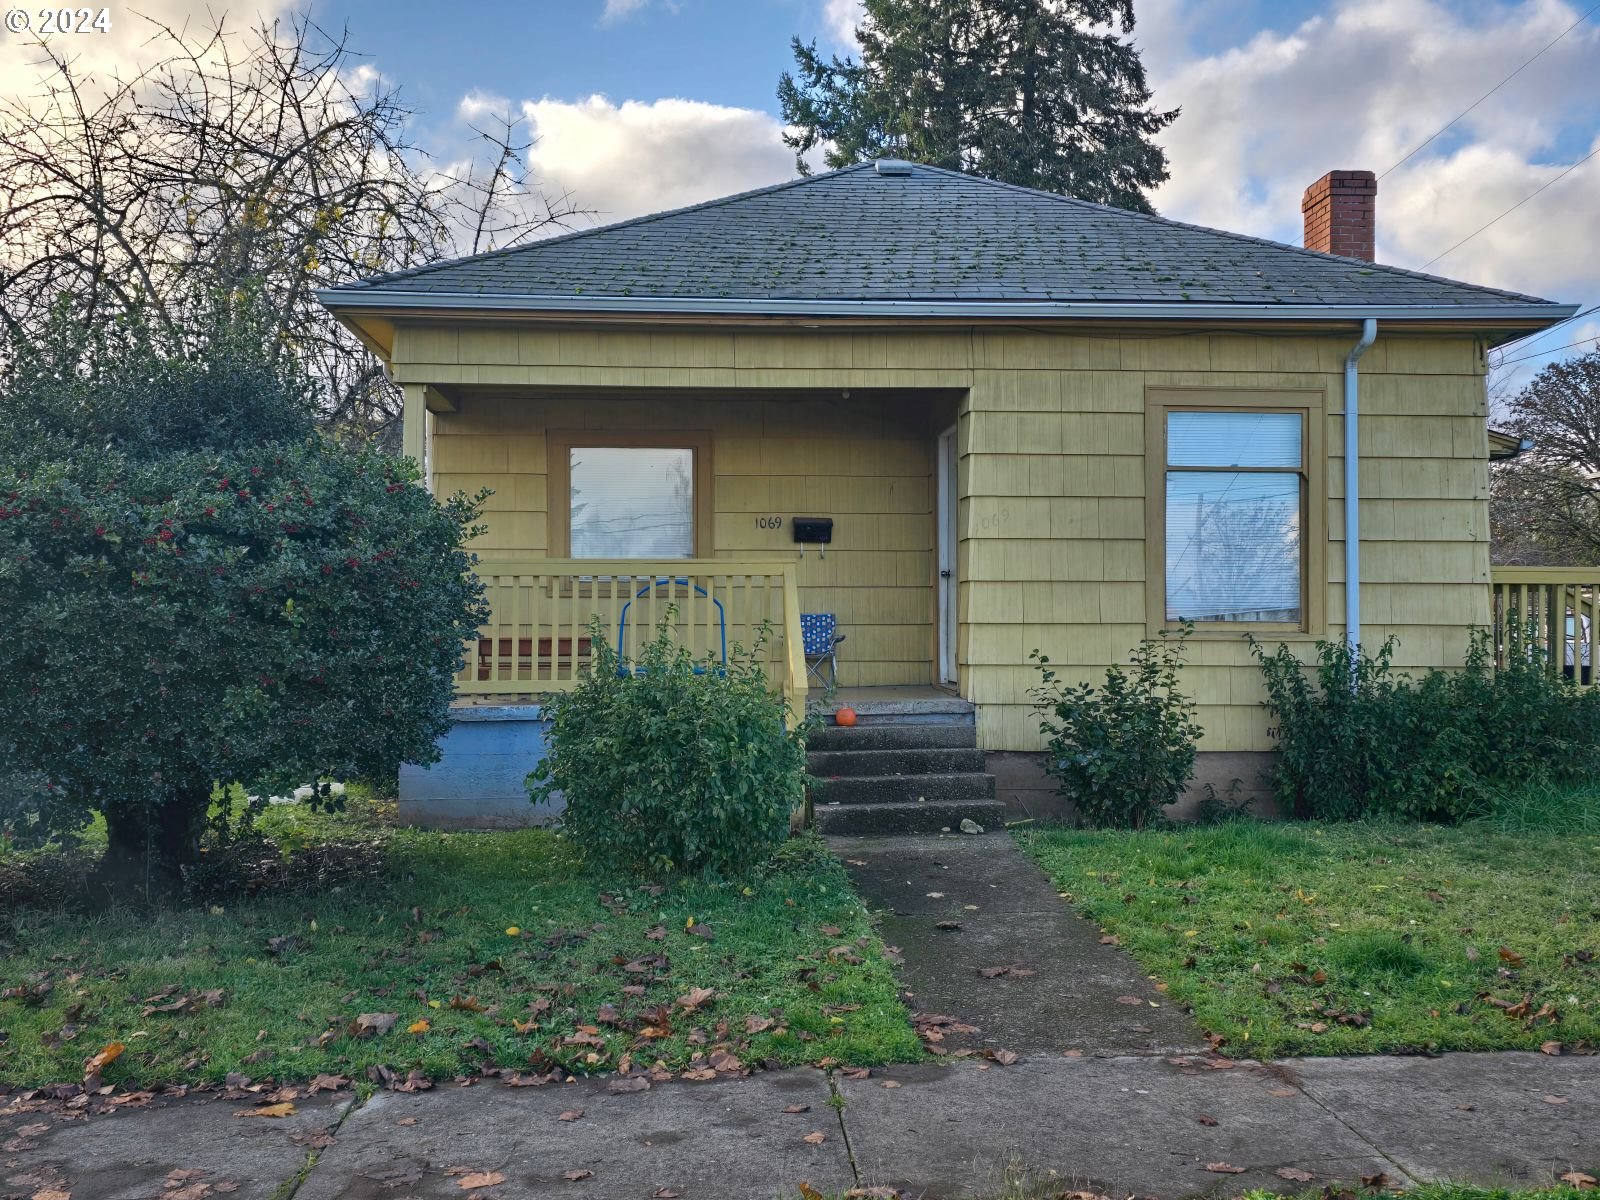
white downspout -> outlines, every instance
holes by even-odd
[[[1359,653],[1361,637],[1360,617],[1360,486],[1358,361],[1374,342],[1377,331],[1376,318],[1365,318],[1362,323],[1361,337],[1347,355],[1344,370],[1344,486],[1346,641],[1353,654]]]

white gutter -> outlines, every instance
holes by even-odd
[[[369,311],[439,310],[657,314],[754,315],[837,317],[1080,318],[1106,317],[1188,321],[1226,319],[1307,320],[1398,319],[1502,322],[1557,321],[1576,314],[1579,306],[1538,302],[1489,304],[1343,305],[1185,301],[1165,302],[1026,300],[972,300],[818,299],[745,297],[557,295],[389,290],[376,286],[318,290],[316,298],[328,308]]]
[[[1375,341],[1378,320],[1368,317],[1363,319],[1361,337],[1347,355],[1344,370],[1344,509],[1346,640],[1353,654],[1359,654],[1361,637],[1360,622],[1360,519],[1359,390],[1358,361]]]

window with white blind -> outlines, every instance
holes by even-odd
[[[1202,411],[1167,409],[1165,414],[1164,575],[1164,622],[1305,624],[1307,455],[1307,412],[1258,410]]]
[[[573,445],[567,447],[567,514],[570,557],[597,559],[664,559],[693,558],[695,551],[696,484],[696,451],[693,447]]]

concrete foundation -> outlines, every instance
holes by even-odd
[[[1180,799],[1166,810],[1170,820],[1196,820],[1207,797],[1214,795],[1217,802],[1240,806],[1257,815],[1270,817],[1280,815],[1272,794],[1271,773],[1277,756],[1272,752],[1214,751],[1197,754],[1195,775]],[[1058,794],[1056,781],[1044,771],[1043,756],[1037,752],[987,751],[985,768],[996,779],[996,797],[1006,805],[1010,820],[1032,819],[1040,823],[1072,823],[1077,819],[1073,804]]]
[[[460,706],[452,710],[453,728],[440,742],[441,760],[427,767],[403,766],[399,778],[399,815],[405,822],[432,828],[512,828],[551,823],[565,807],[560,799],[542,805],[531,804],[524,779],[546,753],[548,725],[538,704]]]

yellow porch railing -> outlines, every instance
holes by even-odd
[[[1496,567],[1491,570],[1492,614],[1497,664],[1501,664],[1522,645],[1537,647],[1552,672],[1565,673],[1584,688],[1600,682],[1592,669],[1600,663],[1600,567]]]
[[[622,654],[633,658],[661,621],[669,619],[674,636],[697,657],[721,658],[736,645],[753,648],[766,622],[772,630],[760,653],[774,687],[782,692],[797,720],[805,712],[806,674],[794,564],[714,560],[612,561],[538,559],[480,561],[475,568],[491,608],[490,618],[467,648],[467,665],[455,678],[458,696],[474,699],[571,691],[592,662],[591,623],[595,617]]]

